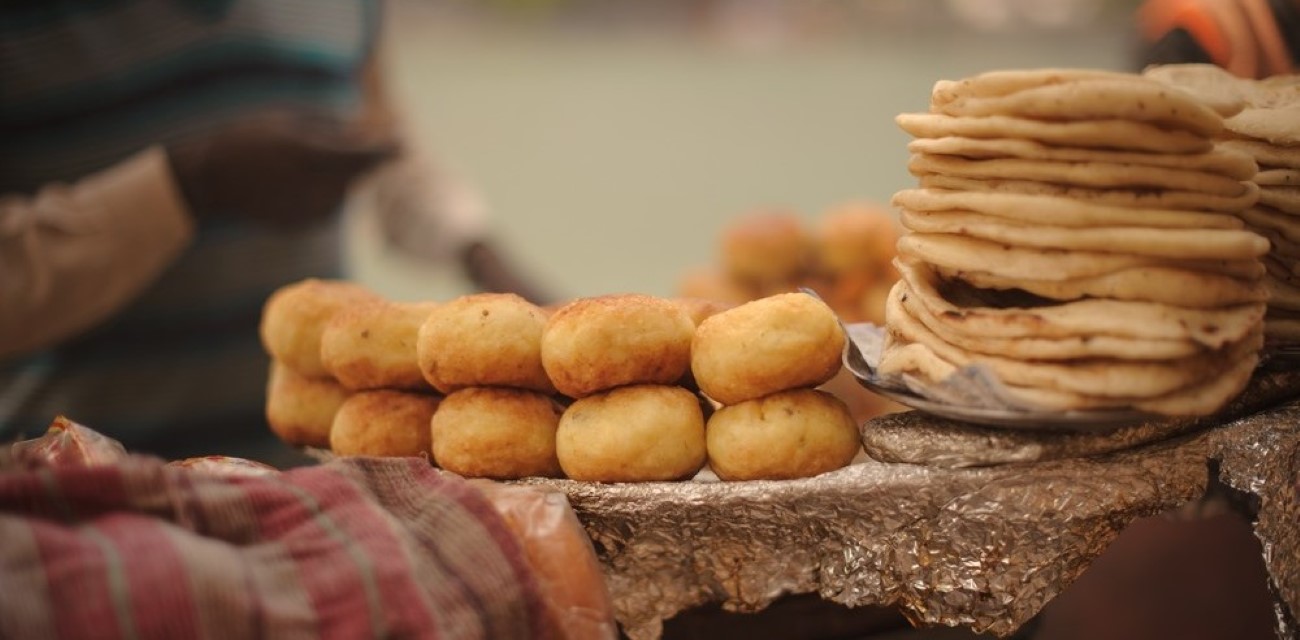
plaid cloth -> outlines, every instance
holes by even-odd
[[[482,494],[460,478],[439,472],[420,459],[351,459],[269,475],[228,475],[171,466],[153,458],[133,457],[107,466],[0,466],[0,638],[481,638],[552,638],[554,629],[535,577],[518,542]]]

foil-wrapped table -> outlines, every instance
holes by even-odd
[[[916,625],[963,626],[1004,636],[1015,632],[1075,579],[1132,520],[1172,509],[1203,497],[1208,486],[1219,483],[1240,493],[1262,544],[1281,637],[1294,637],[1300,604],[1300,399],[1300,372],[1262,372],[1240,399],[1214,420],[1169,421],[1130,427],[1107,435],[998,430],[945,421],[914,412],[884,416],[864,425],[864,447],[871,458],[822,476],[793,482],[598,484],[559,480],[529,480],[565,493],[590,534],[605,569],[618,620],[632,640],[649,640],[661,636],[663,621],[693,607],[717,603],[729,611],[758,612],[786,594],[814,593],[843,605],[896,607]]]

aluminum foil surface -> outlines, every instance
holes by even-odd
[[[564,491],[595,543],[609,582],[617,619],[632,640],[660,637],[664,620],[692,607],[715,602],[732,611],[759,611],[784,594],[811,593],[850,606],[896,606],[917,626],[963,626],[1004,636],[1015,632],[1076,578],[1132,520],[1174,508],[1203,496],[1213,468],[1227,485],[1249,494],[1277,602],[1278,628],[1284,637],[1295,633],[1294,616],[1300,606],[1300,404],[1292,401],[1214,426],[1204,424],[1175,438],[1158,430],[1107,444],[1103,436],[1079,446],[1019,440],[1024,434],[1003,434],[914,415],[887,419],[894,448],[927,464],[864,460],[835,472],[799,481],[602,484],[539,479],[524,481]]]
[[[882,416],[864,425],[862,437],[866,453],[876,460],[948,467],[969,467],[1032,462],[1103,454],[1131,448],[1216,426],[1300,396],[1300,370],[1260,370],[1240,396],[1214,416],[1205,418],[1176,418],[1157,419],[1107,432],[1036,431],[1021,429],[998,429],[938,418],[918,412],[908,412]]]

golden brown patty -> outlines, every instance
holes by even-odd
[[[335,416],[330,434],[330,448],[336,455],[351,456],[384,456],[393,457],[431,455],[430,423],[440,400],[437,396],[389,390],[356,392],[343,402]]]
[[[499,479],[514,479],[533,476],[560,476],[560,467],[556,457],[556,431],[560,414],[559,408],[549,396],[535,392],[515,389],[472,387],[451,393],[443,400],[431,421],[433,454],[437,465],[466,477],[481,477]]]
[[[426,380],[443,393],[474,386],[497,386],[527,389],[550,393],[553,389],[542,366],[540,341],[547,316],[539,307],[517,295],[508,293],[486,293],[459,297],[439,306],[430,313],[418,332],[417,355],[420,368]]]
[[[692,346],[691,367],[696,381],[705,394],[724,405],[737,403],[791,388],[816,386],[830,379],[839,370],[844,340],[843,331],[834,313],[820,300],[801,292],[773,296],[748,303],[709,318],[698,327]]]
[[[709,462],[713,471],[724,480],[792,479],[815,476],[848,465],[860,449],[859,432],[844,403],[828,393],[810,389],[795,389],[719,409],[710,419],[707,426],[707,445]]]
[[[302,375],[317,378],[329,376],[321,360],[321,336],[326,324],[336,313],[353,305],[371,302],[380,298],[357,284],[339,281],[308,279],[281,288],[270,296],[264,306],[260,327],[260,335],[263,345],[273,358]]]
[[[705,459],[704,420],[698,397],[681,387],[658,385],[636,385],[619,388],[576,401],[563,413],[557,435],[557,450],[561,466],[568,477],[578,480],[610,482],[665,481],[691,478],[701,467]]]
[[[571,397],[578,398],[619,386],[631,384],[670,384],[680,379],[689,367],[691,342],[696,327],[687,312],[680,306],[667,299],[635,294],[624,294],[579,299],[563,307],[549,319],[542,337],[541,356],[545,370],[558,391]]]
[[[328,447],[331,427],[336,412],[349,393],[331,378],[307,378],[278,362],[272,362],[267,389],[266,418],[273,432],[286,443],[297,446]]]
[[[325,326],[321,340],[321,358],[325,369],[347,389],[356,391],[380,388],[418,390],[430,388],[419,369],[416,354],[416,344],[419,328],[437,305],[433,303],[398,303],[377,301],[352,306],[337,313]]]

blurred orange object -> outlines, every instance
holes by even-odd
[[[732,280],[763,288],[782,287],[798,280],[806,275],[812,259],[812,241],[798,214],[783,210],[758,211],[736,219],[722,232],[721,255],[724,268]]]

